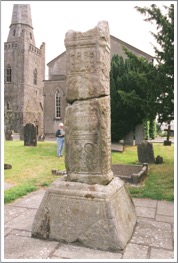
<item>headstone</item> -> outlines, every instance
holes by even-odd
[[[173,143],[169,140],[165,140],[163,143],[164,146],[171,146],[171,143]]]
[[[130,145],[130,146],[134,145],[134,133],[135,132],[131,131],[124,137],[124,145]]]
[[[45,135],[43,134],[38,136],[38,141],[43,141],[43,143],[45,139]]]
[[[153,148],[153,144],[149,142],[145,141],[141,143],[137,146],[137,149],[138,159],[140,163],[155,163],[154,153]]]
[[[141,143],[144,139],[144,126],[141,124],[140,124],[136,126],[135,129],[135,145],[137,145]]]
[[[37,129],[35,124],[31,123],[27,123],[24,127],[24,146],[37,146]]]
[[[163,157],[162,157],[159,155],[158,155],[155,160],[155,163],[158,164],[162,164],[163,162]]]
[[[12,165],[8,164],[4,164],[4,170],[8,169],[12,169]]]
[[[8,141],[12,141],[13,139],[13,134],[12,130],[8,129],[5,131],[5,139]]]
[[[112,152],[123,152],[124,150],[124,144],[122,143],[112,143],[111,148]]]
[[[35,217],[32,228],[32,237],[51,239],[68,242],[66,243],[76,242],[81,245],[96,249],[117,251],[123,249],[131,238],[136,222],[136,213],[134,205],[130,196],[123,182],[118,178],[114,178],[111,168],[110,104],[109,78],[110,66],[110,45],[109,41],[110,37],[108,23],[104,21],[98,23],[97,27],[84,33],[71,31],[67,33],[65,39],[67,63],[67,89],[66,94],[69,105],[66,110],[65,118],[65,162],[67,175],[56,180],[47,190]]]

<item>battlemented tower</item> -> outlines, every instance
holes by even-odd
[[[35,40],[33,32],[31,13],[31,9],[29,4],[14,4],[11,23],[9,33],[7,40],[4,44],[4,103],[5,125],[5,129],[10,129],[15,131],[13,132],[21,132],[25,124],[30,122],[35,123],[38,127],[38,134],[43,134],[43,81],[45,78],[45,42],[38,49],[35,45]]]

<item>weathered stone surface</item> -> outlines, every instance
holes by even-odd
[[[123,259],[148,259],[148,254],[149,248],[150,247],[141,245],[133,244],[128,244],[125,251],[124,252]]]
[[[163,222],[157,222],[152,219],[148,220],[140,219],[141,220],[137,220],[137,225],[135,229],[134,233],[130,242],[133,243],[137,243],[137,244],[149,246],[157,248],[169,249],[171,250],[173,249],[172,234],[171,224]]]
[[[127,183],[136,184],[140,183],[147,175],[148,167],[147,163],[143,163],[143,165],[128,165],[116,164],[112,164],[112,170],[114,174],[114,176],[117,176],[122,180]]]
[[[138,159],[140,163],[155,163],[154,153],[153,148],[153,144],[149,142],[145,141],[141,143],[137,146],[137,149]]]
[[[8,142],[9,141],[13,140],[13,134],[12,130],[7,129],[5,132],[5,138]]]
[[[37,144],[37,128],[35,124],[31,123],[27,123],[24,127],[24,146],[36,146]]]
[[[113,175],[111,169],[111,165],[110,120],[110,106],[109,99],[106,95],[106,97],[99,98],[83,101],[78,101],[73,104],[67,108],[66,112],[65,133],[66,131],[65,142],[65,158],[66,168],[68,176],[68,180],[73,181],[77,181],[92,184],[98,183],[101,184],[106,184],[112,179]]]
[[[5,227],[12,228],[14,225],[14,228],[19,229],[21,229],[29,231],[31,230],[32,223],[36,212],[36,209],[25,209],[24,207],[24,213],[21,213],[19,216],[15,217],[14,217],[10,220],[7,219],[10,217],[12,216],[10,215],[8,216],[7,214],[6,219]],[[20,214],[20,209],[16,209],[18,210],[16,214],[17,216],[19,212]],[[22,208],[21,210],[23,210]]]
[[[156,214],[155,208],[145,207],[138,207],[136,208],[137,216],[141,217],[150,218],[154,219],[155,218],[155,214]]]
[[[109,50],[109,30],[107,22],[100,22],[97,27],[84,33],[70,31],[66,34],[65,45],[66,43],[67,69],[67,102],[71,104],[66,108],[65,123],[65,162],[67,175],[57,180],[50,186],[45,195],[34,219],[32,229],[32,236],[39,238],[52,239],[69,243],[78,243],[84,246],[96,249],[116,251],[123,249],[131,237],[136,223],[136,213],[134,205],[122,181],[118,178],[114,178],[111,168],[111,148],[110,115],[109,78],[110,61]]]
[[[35,217],[32,229],[32,237],[47,238],[60,241],[60,240],[64,240],[67,242],[78,242],[87,247],[111,251],[113,250],[118,251],[124,248],[131,237],[136,223],[136,212],[132,201],[124,185],[123,181],[118,178],[114,178],[107,186],[97,184],[92,186],[87,184],[66,181],[66,175],[53,183],[47,191]]]
[[[162,215],[170,216],[168,215],[172,214],[170,215],[174,216],[174,203],[170,202],[162,201],[158,201],[157,212],[157,214]]]
[[[134,141],[134,133],[135,132],[131,131],[124,137],[124,144],[127,145],[133,145],[134,143],[133,139]]]
[[[122,253],[110,252],[92,249],[90,248],[81,247],[76,245],[70,244],[72,245],[66,244],[61,244],[59,248],[58,247],[54,253],[54,254],[53,258],[57,258],[57,259],[61,258],[66,259],[91,259],[121,259],[122,257]]]
[[[47,259],[49,256],[51,251],[55,249],[57,245],[57,242],[53,241],[47,243],[45,240],[39,240],[30,238],[32,237],[22,236],[22,233],[18,233],[21,234],[19,239],[19,236],[18,239],[18,243],[16,235],[7,235],[4,250],[4,255],[5,259],[12,259],[12,260],[16,259],[20,259],[24,261],[27,259],[36,259],[38,260],[43,259]]]
[[[110,37],[108,23],[105,21],[101,21],[95,28],[83,33],[82,32],[68,31],[65,36],[66,56],[66,62],[67,60],[66,69],[67,76],[66,83],[66,100],[71,103],[76,100],[86,99],[104,96],[110,94],[109,74],[110,70]]]
[[[144,139],[144,134],[145,136],[144,131],[144,126],[141,124],[140,124],[136,126],[135,129],[135,145],[137,145],[141,143]]]
[[[73,181],[91,184],[106,184],[112,180],[113,176],[111,169],[111,161],[110,108],[110,96],[109,82],[110,60],[110,39],[108,23],[102,20],[95,28],[84,33],[71,31],[66,32],[65,40],[67,61],[67,77],[66,81],[67,89],[66,96],[67,102],[72,103],[66,108],[65,119],[65,161],[68,181]]]
[[[165,250],[161,249],[151,248],[151,252],[150,259],[161,259],[165,260],[166,259],[174,259],[174,253],[173,251]]]

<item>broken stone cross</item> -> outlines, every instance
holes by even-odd
[[[65,129],[66,133],[65,144],[65,161],[67,172],[67,180],[91,184],[101,184],[106,185],[112,180],[113,176],[111,169],[111,144],[110,121],[110,83],[109,79],[110,67],[110,37],[107,23],[101,22],[95,28],[84,33],[71,31],[67,32],[65,39],[67,63],[67,78],[66,82],[67,86],[66,96],[67,102],[71,105],[67,107],[65,115]]]
[[[63,176],[52,183],[46,192],[44,197],[35,217],[32,228],[32,236],[38,238],[50,239],[72,243],[76,243],[82,246],[109,251],[117,251],[123,249],[132,236],[136,222],[136,213],[134,205],[130,196],[122,180],[117,177],[113,177],[113,173],[111,169],[110,104],[109,78],[110,64],[110,37],[108,23],[102,20],[95,28],[84,33],[71,31],[67,31],[65,39],[67,63],[67,76],[66,80],[67,86],[66,94],[68,105],[65,116],[65,162],[67,175]]]

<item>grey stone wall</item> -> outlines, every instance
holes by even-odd
[[[29,122],[36,123],[39,133],[43,135],[43,81],[45,77],[45,43],[42,44],[40,48],[35,47],[35,41],[33,33],[33,29],[31,23],[31,14],[29,5],[14,5],[11,25],[7,41],[4,45],[4,100],[5,122],[5,127],[13,130],[16,132],[20,132],[25,124]],[[6,69],[9,64],[12,70],[12,77],[11,82],[7,82],[6,75]],[[34,85],[33,80],[33,71],[37,68],[37,85]]]
[[[64,122],[65,114],[65,109],[67,105],[65,94],[65,76],[63,76],[63,79],[58,81],[52,80],[45,81],[44,86],[44,117],[45,115],[44,122],[44,130],[46,135],[54,135],[55,132],[58,127],[59,122]],[[61,98],[61,118],[59,119],[55,118],[55,94],[57,90],[59,90]]]

